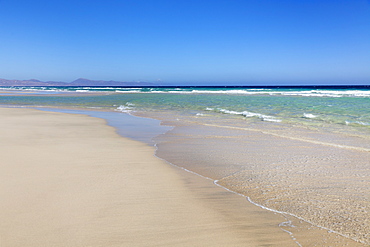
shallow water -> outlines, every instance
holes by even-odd
[[[173,127],[161,125],[159,120],[148,118],[139,118],[128,114],[117,112],[110,112],[79,110],[68,109],[54,108],[44,108],[36,108],[40,110],[57,112],[73,114],[81,114],[104,119],[108,125],[114,127],[121,136],[146,143],[150,145],[155,145],[153,138],[169,131]]]
[[[141,113],[159,119],[177,127],[156,139],[158,149],[157,155],[162,158],[176,165],[210,178],[220,185],[230,190],[247,196],[255,203],[275,211],[292,215],[332,232],[366,244],[370,244],[370,187],[370,146],[367,136],[354,135],[350,133],[346,134],[325,129],[320,130],[274,122],[259,122],[249,123],[241,119],[229,118],[219,118],[205,115],[197,116],[181,113],[181,114],[162,112]]]

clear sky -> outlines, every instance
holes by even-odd
[[[0,78],[11,79],[33,79],[71,82],[80,77],[97,80],[140,81],[179,84],[271,85],[300,84],[370,84],[370,0],[85,0],[0,0]]]

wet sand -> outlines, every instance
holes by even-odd
[[[31,109],[2,108],[0,112],[0,155],[1,159],[0,170],[0,246],[137,246],[297,246],[296,241],[279,224],[286,221],[285,217],[262,209],[247,202],[245,198],[229,192],[215,185],[211,181],[177,168],[153,156],[154,148],[142,143],[121,137],[101,119],[84,116],[40,111]],[[317,230],[320,234],[325,231]]]
[[[368,151],[368,142],[357,137],[345,136],[340,136],[334,133],[323,133],[301,129],[262,123],[258,125],[250,126],[233,120],[209,118],[208,123],[206,117],[199,118],[179,117],[177,121],[170,122],[176,127],[164,136],[157,139],[158,145],[157,155],[175,164],[215,180],[218,184],[243,195],[250,197],[253,202],[273,210],[284,213],[296,227],[292,227],[288,229],[303,246],[345,246],[352,243],[345,239],[353,239],[367,246],[370,242],[369,231],[370,227],[369,216],[370,203],[369,199],[370,191],[368,186],[370,173],[369,165],[370,155]],[[309,224],[305,226],[300,225],[304,221],[312,223],[312,226],[319,226],[330,232],[335,232],[344,242],[330,245],[326,242],[318,243],[302,240],[300,234],[309,231]],[[298,219],[288,215],[296,215]],[[299,233],[295,232],[300,227]]]

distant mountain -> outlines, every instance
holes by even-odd
[[[60,82],[43,82],[35,79],[25,80],[14,80],[0,79],[0,86],[57,86],[55,85],[61,86],[65,86],[66,83]]]
[[[144,82],[127,82],[115,81],[109,80],[111,81],[95,80],[91,80],[83,78],[80,78],[68,84],[70,86],[148,86],[153,85],[152,83]]]
[[[144,82],[128,82],[114,81],[92,80],[87,79],[83,78],[80,78],[70,83],[62,82],[47,81],[47,82],[40,81],[36,79],[22,80],[14,80],[0,79],[0,86],[149,86],[153,85],[152,83]]]

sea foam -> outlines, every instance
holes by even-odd
[[[317,117],[318,116],[308,113],[304,113],[303,116],[305,118],[312,119]]]
[[[258,113],[255,113],[247,111],[240,112],[236,111],[229,110],[223,109],[218,109],[219,112],[226,114],[237,115],[241,115],[248,118],[251,117],[256,117],[262,120],[262,121],[275,122],[281,122],[282,120],[275,118],[275,117],[262,114]]]
[[[370,123],[359,121],[345,121],[346,126],[347,125],[351,125],[352,124],[366,126],[370,126]]]
[[[135,105],[129,102],[128,101],[125,105],[121,105],[116,108],[116,110],[121,112],[128,113],[132,112],[133,110],[133,106],[135,106]]]

